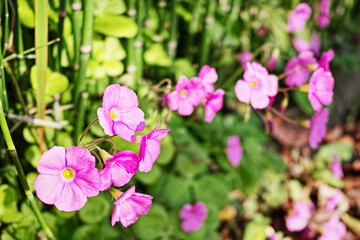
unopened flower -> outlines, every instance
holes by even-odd
[[[116,222],[120,222],[125,227],[126,227],[136,222],[139,216],[139,215],[143,215],[147,214],[151,206],[152,202],[152,196],[140,193],[135,193],[135,186],[133,186],[124,193],[114,202],[115,207],[114,208],[111,221],[112,226],[114,226]]]
[[[298,232],[303,230],[307,225],[308,221],[311,216],[311,211],[313,210],[314,206],[312,202],[311,202],[300,201],[295,204],[293,208],[293,212],[286,220],[286,225],[287,229],[291,232]]]
[[[183,116],[187,116],[191,115],[194,110],[194,106],[196,106],[200,104],[204,97],[204,92],[203,90],[198,88],[194,88],[192,83],[184,76],[180,76],[180,77],[176,85],[176,90],[168,95],[168,104],[170,109],[174,111],[178,110],[178,114]]]
[[[322,234],[319,239],[320,240],[341,240],[346,234],[346,227],[344,223],[340,221],[340,219],[339,217],[334,215],[325,223],[322,230]]]
[[[139,141],[140,148],[139,153],[139,161],[140,159],[139,170],[142,172],[149,172],[152,168],[153,165],[158,157],[160,153],[160,144],[159,140],[165,137],[170,130],[171,129],[158,129],[160,122],[159,122],[155,128],[149,133],[143,136],[140,136],[138,141]]]
[[[339,156],[337,154],[333,154],[333,160],[330,166],[330,168],[334,176],[339,179],[343,178],[344,175],[341,163],[339,159]]]
[[[239,137],[235,135],[236,136],[230,136],[227,141],[227,146],[226,153],[227,157],[232,165],[236,167],[239,166],[240,163],[243,156],[243,149],[241,146]]]
[[[223,97],[225,93],[226,92],[222,89],[217,89],[215,92],[208,97],[204,104],[205,110],[205,121],[210,122],[214,119],[216,112],[220,111],[223,106]]]
[[[300,38],[296,37],[293,40],[293,45],[296,51],[299,53],[306,51],[312,51],[316,54],[318,55],[320,50],[321,42],[320,36],[317,34],[313,34],[310,42],[308,42]]]
[[[334,79],[331,73],[332,72],[326,71],[322,68],[318,68],[311,77],[310,79],[308,91],[308,97],[310,102],[312,106],[315,111],[319,111],[322,107],[322,105],[329,105],[332,103],[333,99]]]
[[[306,83],[307,80],[312,70],[317,68],[317,61],[315,57],[314,56],[313,52],[309,51],[305,51],[300,53],[298,57],[295,57],[289,60],[289,61],[285,67],[284,71],[288,74],[287,75],[285,79],[285,84],[291,87],[295,87],[293,86],[299,87]]]
[[[333,50],[331,49],[329,50],[328,51],[323,53],[318,63],[319,64],[319,68],[323,68],[326,71],[330,71],[330,66],[329,68],[330,63],[333,59],[335,55]]]
[[[191,232],[196,231],[202,228],[204,220],[207,218],[208,211],[204,203],[202,202],[198,202],[193,205],[189,204],[185,204],[182,208],[179,214],[183,221],[181,226],[184,232]]]
[[[129,142],[135,141],[136,137],[134,131],[143,131],[145,126],[144,114],[142,110],[138,106],[138,98],[134,91],[125,86],[121,86],[118,84],[112,84],[107,87],[104,92],[103,98],[102,107],[98,108],[97,113],[100,125],[104,130],[105,134],[112,136],[115,134]]]
[[[252,62],[246,64],[245,72],[243,78],[236,83],[235,89],[235,93],[240,102],[250,102],[252,106],[257,109],[262,109],[266,108],[269,104],[270,100],[269,98],[277,94],[278,81],[277,77],[273,75],[269,75],[268,71],[262,66],[256,62]]]
[[[329,119],[329,110],[325,108],[315,113],[310,122],[310,129],[309,142],[310,146],[312,149],[316,149],[322,140],[326,133],[327,127],[327,123]]]
[[[328,198],[326,206],[326,211],[328,211],[329,212],[334,210],[338,204],[340,200],[341,195],[341,191],[338,189],[336,189],[334,193],[331,197]]]
[[[138,171],[139,165],[139,161],[138,157],[134,152],[128,151],[124,151],[117,153],[112,156],[108,154],[103,150],[101,150],[100,153],[103,159],[105,164],[105,168],[100,171],[101,189],[99,190],[104,191],[110,188],[111,184],[116,185],[114,186],[120,187],[124,185],[130,181],[134,174]]]
[[[306,3],[300,3],[291,13],[289,16],[288,21],[287,30],[289,33],[302,31],[306,25],[307,21],[311,16],[311,11],[312,13],[310,6]]]
[[[40,159],[37,168],[40,174],[36,179],[34,188],[35,188],[37,195],[41,201],[47,204],[54,205],[60,210],[65,212],[76,211],[82,208],[87,201],[87,197],[92,197],[99,194],[100,182],[99,173],[95,166],[95,158],[85,149],[78,147],[71,147],[67,149],[63,147],[55,146],[44,153]]]
[[[240,65],[244,65],[252,60],[253,56],[252,52],[248,51],[244,51],[240,53],[237,58],[240,64]]]

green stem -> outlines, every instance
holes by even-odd
[[[83,22],[82,37],[80,51],[80,59],[79,72],[76,79],[75,86],[75,104],[78,104],[79,98],[81,97],[81,93],[86,89],[86,83],[85,81],[87,65],[90,55],[91,49],[91,45],[93,30],[93,22],[94,4],[94,0],[85,0],[84,3],[84,13]]]
[[[17,17],[17,44],[17,52],[22,53],[24,50],[24,46],[23,39],[21,22],[19,17]],[[27,68],[25,60],[22,58],[21,57],[17,63],[16,63],[18,75],[19,75],[18,77],[22,76],[26,71]],[[4,61],[6,59],[5,57]]]
[[[88,93],[86,92],[82,92],[81,97],[79,104],[81,106],[78,112],[78,115],[76,121],[75,131],[74,142],[80,141],[79,140],[79,136],[80,136],[83,129],[84,122],[87,120],[85,120],[86,104],[87,106]]]
[[[140,85],[140,81],[142,80],[143,72],[143,35],[142,37],[143,30],[144,10],[144,0],[138,0],[138,4],[137,13],[138,11],[137,18],[138,32],[134,42],[135,48],[136,69],[134,83],[134,87],[137,91]]]
[[[5,0],[4,3],[5,9],[5,13],[4,30],[4,48],[2,52],[3,58],[5,55],[8,47],[9,41],[9,13],[8,4],[8,0]]]
[[[2,106],[2,102],[0,100],[0,123],[3,134],[8,148],[8,150],[15,165],[22,185],[23,189],[32,209],[36,217],[39,222],[41,227],[46,235],[48,239],[55,239],[55,237],[46,223],[35,201],[35,199],[31,190],[28,183],[19,158],[8,127],[3,110]]]
[[[199,31],[200,27],[200,19],[202,14],[201,13],[200,9],[204,2],[204,0],[197,0],[199,1],[195,1],[193,10],[192,15],[193,16],[190,23],[189,28],[189,36],[187,39],[187,52],[189,57],[191,61],[193,60],[194,44],[193,45],[195,33],[196,34]]]
[[[79,69],[80,59],[80,54],[81,34],[81,24],[80,26],[81,20],[81,13],[82,5],[81,0],[72,0],[71,3],[71,7],[73,12],[72,15],[72,25],[74,37],[74,69],[75,73],[77,73]]]
[[[134,83],[132,87],[135,88],[135,81],[136,63],[135,46],[134,48],[135,37],[127,40],[127,72],[132,75],[133,80],[134,78]],[[130,0],[129,2],[128,9],[128,13],[129,17],[135,21],[136,21],[136,1],[134,0]]]
[[[211,30],[211,26],[215,20],[214,16],[215,14],[217,2],[216,0],[209,0],[207,16],[205,20],[205,27],[204,32],[202,38],[201,50],[200,61],[200,65],[203,65],[209,62],[208,60],[211,42],[212,40],[210,32]]]
[[[234,0],[231,12],[226,25],[226,35],[232,34],[231,33],[231,31],[234,24],[238,21],[242,0]]]
[[[172,17],[170,35],[170,41],[168,44],[168,53],[170,57],[170,58],[174,60],[176,56],[177,43],[178,33],[178,16],[176,12],[176,8],[178,3],[178,0],[172,0],[171,13]]]
[[[55,59],[55,66],[54,70],[58,72],[60,72],[61,68],[61,62],[62,50],[63,40],[64,42],[63,36],[64,20],[66,16],[66,0],[60,0],[59,17],[58,27],[58,31],[57,33],[60,40],[59,43],[57,47],[57,56]]]

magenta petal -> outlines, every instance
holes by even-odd
[[[250,98],[250,87],[248,83],[247,83],[243,80],[239,80],[236,84],[235,88],[235,92],[236,96],[237,97],[239,101],[244,102],[249,102]]]
[[[227,157],[232,165],[236,167],[239,166],[241,160],[243,155],[243,150],[240,144],[240,138],[237,136],[230,136],[227,141],[227,146],[226,153]]]
[[[149,172],[152,168],[153,165],[158,157],[160,153],[160,144],[158,140],[148,140],[145,152],[144,159],[140,162],[139,169],[142,172]]]
[[[124,170],[125,170],[129,173],[135,174],[138,170],[139,166],[139,161],[138,157],[134,152],[127,150],[114,154],[112,157],[111,162],[116,162],[116,163],[121,165]],[[108,162],[104,163],[107,164],[107,163]]]
[[[64,163],[65,155],[65,148],[63,147],[55,146],[43,153],[43,154],[39,161],[37,168],[38,172],[44,174],[57,175],[59,171],[61,171],[65,166],[65,161]]]
[[[186,88],[189,83],[189,81],[186,76],[181,75],[179,78],[179,79],[176,85],[176,91],[179,92],[183,89]]]
[[[159,140],[165,137],[170,130],[171,129],[158,129],[151,137],[151,139],[155,139]]]
[[[97,110],[97,114],[99,121],[100,126],[103,128],[106,135],[112,136],[114,135],[113,126],[113,122],[111,118],[110,117],[110,111],[104,108],[98,108]]]
[[[144,194],[138,193],[134,193],[134,195],[128,200],[129,204],[133,206],[136,210],[137,208],[137,213],[143,215],[147,214],[151,206],[152,202],[152,196],[151,196]]]
[[[123,122],[124,123],[128,126],[129,129],[136,131],[143,131],[145,126],[144,112],[139,108],[135,108],[124,111],[120,111],[119,121]],[[140,127],[140,128],[137,127],[141,126]]]
[[[118,136],[129,142],[135,141],[136,140],[136,136],[133,130],[130,130],[124,123],[120,122],[115,122],[114,126],[114,130]]]
[[[112,84],[107,87],[104,92],[103,99],[103,107],[109,110],[113,108],[117,108],[122,110],[134,108],[138,106],[138,100],[137,96],[134,91],[125,86],[121,86],[118,84]]]
[[[184,116],[188,116],[192,114],[194,110],[194,108],[192,104],[188,101],[184,100],[186,101],[181,101],[179,104],[178,114]]]
[[[66,167],[69,167],[77,171],[87,171],[95,168],[95,157],[91,155],[89,151],[85,149],[78,147],[71,147],[66,150],[66,160],[65,158],[66,163]]]
[[[179,106],[178,105],[178,99],[179,97],[177,92],[175,91],[173,92],[171,92],[168,96],[168,104],[170,109],[174,111],[176,111],[177,110]]]
[[[91,171],[79,171],[76,173],[77,175],[74,181],[79,187],[85,195],[87,197],[91,197],[96,196],[99,194],[100,184],[100,178],[98,170],[94,167]]]
[[[62,190],[64,184],[59,175],[52,175],[40,174],[37,178],[35,182],[34,188],[39,199],[43,202],[47,204],[54,204],[59,197],[59,195]]]
[[[110,170],[111,174],[112,182],[115,186],[119,187],[123,186],[129,182],[134,174],[131,174],[129,173],[117,164],[114,164],[111,168]]]
[[[67,182],[69,183],[65,183],[63,188],[61,192],[60,193],[61,198],[58,199],[55,203],[55,205],[59,210],[67,212],[75,211],[79,210],[84,206],[87,201],[87,199],[83,192],[82,192],[80,187],[78,187],[76,183],[72,182]]]
[[[196,219],[190,218],[185,220],[184,220],[181,225],[182,229],[186,232],[193,232],[198,230],[202,228],[203,222],[201,221],[197,221]]]
[[[216,110],[215,112],[213,108],[211,107],[213,106],[208,105],[206,106],[205,107],[205,121],[208,122],[212,122],[216,114]]]
[[[106,168],[106,167],[100,171],[100,183],[101,181],[100,191],[104,191],[110,188],[111,184],[112,184],[110,168]]]
[[[185,219],[191,216],[192,214],[192,210],[193,208],[191,204],[185,204],[182,208],[179,214],[180,218]]]
[[[195,106],[199,105],[205,96],[205,94],[203,90],[199,89],[200,90],[189,90],[189,95],[187,99],[193,106]]]

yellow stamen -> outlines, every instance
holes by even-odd
[[[123,192],[115,188],[111,187],[110,186],[109,191],[112,197],[116,200],[123,194]]]
[[[116,115],[113,109],[111,110],[110,111],[110,116],[111,120],[115,121],[114,120],[116,119]]]
[[[309,86],[310,85],[306,84],[299,87],[300,92],[301,91],[307,93],[308,92],[308,88]]]
[[[257,87],[257,83],[254,79],[253,81],[251,81],[250,85],[252,85],[250,86],[254,88]]]
[[[74,170],[69,168],[65,168],[62,172],[62,175],[65,179],[70,180],[74,178],[75,174]]]
[[[310,64],[306,66],[306,68],[312,71],[315,71],[317,68],[318,66],[315,62],[314,64]]]
[[[187,93],[188,92],[184,89],[182,89],[180,93],[181,98],[182,97],[185,97]]]

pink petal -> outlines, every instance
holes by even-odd
[[[182,229],[186,232],[193,232],[198,230],[202,228],[203,222],[201,221],[199,221],[193,218],[189,218],[189,219],[184,220],[181,225]]]
[[[188,101],[184,100],[186,101],[181,101],[179,105],[178,114],[184,116],[188,116],[192,114],[194,110],[194,108],[192,104]]]
[[[85,149],[78,147],[71,147],[66,150],[66,167],[70,167],[71,168],[77,172],[79,171],[83,171],[87,172],[91,170],[95,169],[95,157],[91,155],[89,151]]]
[[[122,110],[134,108],[138,106],[138,98],[134,91],[125,86],[121,86],[118,84],[112,84],[107,87],[104,92],[103,99],[103,107],[109,110],[113,108],[117,108]]]
[[[101,181],[100,191],[104,191],[110,188],[110,187],[112,183],[111,179],[111,175],[110,168],[108,167],[106,167],[100,171],[100,183]]]
[[[129,173],[125,170],[117,163],[116,163],[112,165],[110,169],[112,182],[115,186],[120,187],[128,183],[131,179],[134,174],[131,174]]]
[[[99,121],[100,126],[103,128],[106,135],[112,136],[114,135],[113,126],[113,122],[111,118],[110,117],[110,111],[104,108],[98,108],[97,110],[97,114]]]
[[[320,111],[322,107],[322,105],[319,100],[316,96],[310,95],[310,91],[309,93],[309,97],[308,97],[310,102],[312,106],[315,111]]]
[[[120,206],[118,206],[117,210],[117,214],[121,223],[124,227],[126,227],[136,222],[139,216],[136,211],[134,207],[127,202],[125,202]]]
[[[194,106],[195,106],[199,105],[205,96],[205,94],[203,90],[201,89],[195,90],[191,89],[193,90],[189,90],[189,94],[187,98],[188,101]],[[181,107],[180,105],[179,109]]]
[[[277,93],[278,84],[278,80],[276,76],[272,75],[269,75],[268,80],[268,85],[267,89],[268,91],[268,96],[275,96]]]
[[[175,90],[174,92],[171,92],[168,96],[168,104],[170,109],[174,111],[178,110],[178,106],[179,98],[178,94]]]
[[[193,208],[191,204],[185,204],[182,208],[179,214],[180,218],[184,219],[188,218],[192,216],[192,210]]]
[[[74,180],[74,181],[79,187],[85,195],[87,197],[91,197],[99,195],[99,191],[101,183],[99,174],[98,169],[94,168],[89,171],[86,172],[82,171],[78,171]]]
[[[144,159],[140,162],[139,169],[142,172],[149,172],[152,168],[153,165],[158,157],[160,153],[160,144],[158,140],[148,140],[147,142],[147,146],[146,146]]]
[[[186,76],[182,75],[179,78],[179,79],[176,85],[176,91],[180,93],[180,92],[182,89],[186,88],[189,83],[189,81]]]
[[[64,186],[62,190],[59,195],[61,195],[60,196],[55,203],[55,206],[61,211],[69,212],[74,211],[80,210],[85,204],[87,202],[87,198],[86,197],[79,187],[78,187],[76,183],[72,182],[68,182],[63,185]]]
[[[111,160],[109,160],[113,163],[115,162],[120,165],[121,165],[123,169],[127,171],[129,173],[135,174],[138,170],[139,166],[139,161],[138,157],[134,152],[127,150],[125,151],[119,152],[113,155]],[[107,162],[104,163],[107,164]]]
[[[48,150],[48,151],[44,152],[39,161],[37,168],[39,173],[41,173],[53,175],[58,175],[60,170],[64,169],[65,165],[65,147],[55,146]]]
[[[159,140],[165,137],[170,130],[171,129],[158,129],[151,137],[151,139],[155,139]]]
[[[213,108],[211,107],[213,106],[208,105],[206,106],[205,107],[205,121],[208,122],[212,122],[216,114],[216,110],[215,112]]]
[[[135,108],[124,111],[120,111],[119,121],[120,121],[126,124],[127,125],[129,129],[136,131],[143,131],[145,126],[144,112],[139,108]]]
[[[124,123],[120,122],[115,122],[114,126],[113,128],[117,135],[125,140],[129,142],[135,141],[136,140],[136,136],[133,130],[130,130]]]
[[[62,196],[58,196],[62,190],[64,184],[60,176],[58,175],[53,176],[55,175],[40,174],[36,179],[35,183],[34,188],[39,199],[43,202],[47,204],[53,204]]]
[[[236,84],[235,88],[235,92],[236,96],[239,100],[239,101],[244,102],[249,102],[250,98],[250,87],[248,83],[247,83],[243,80],[239,80]]]
[[[152,198],[154,197],[144,194],[138,193],[134,193],[134,195],[128,199],[128,203],[133,206],[136,210],[138,214],[144,215],[148,213],[148,212],[151,207],[152,203]]]
[[[268,96],[260,94],[257,94],[257,93],[253,91],[251,97],[250,101],[253,108],[258,109],[262,109],[266,108],[269,104],[270,101]]]

